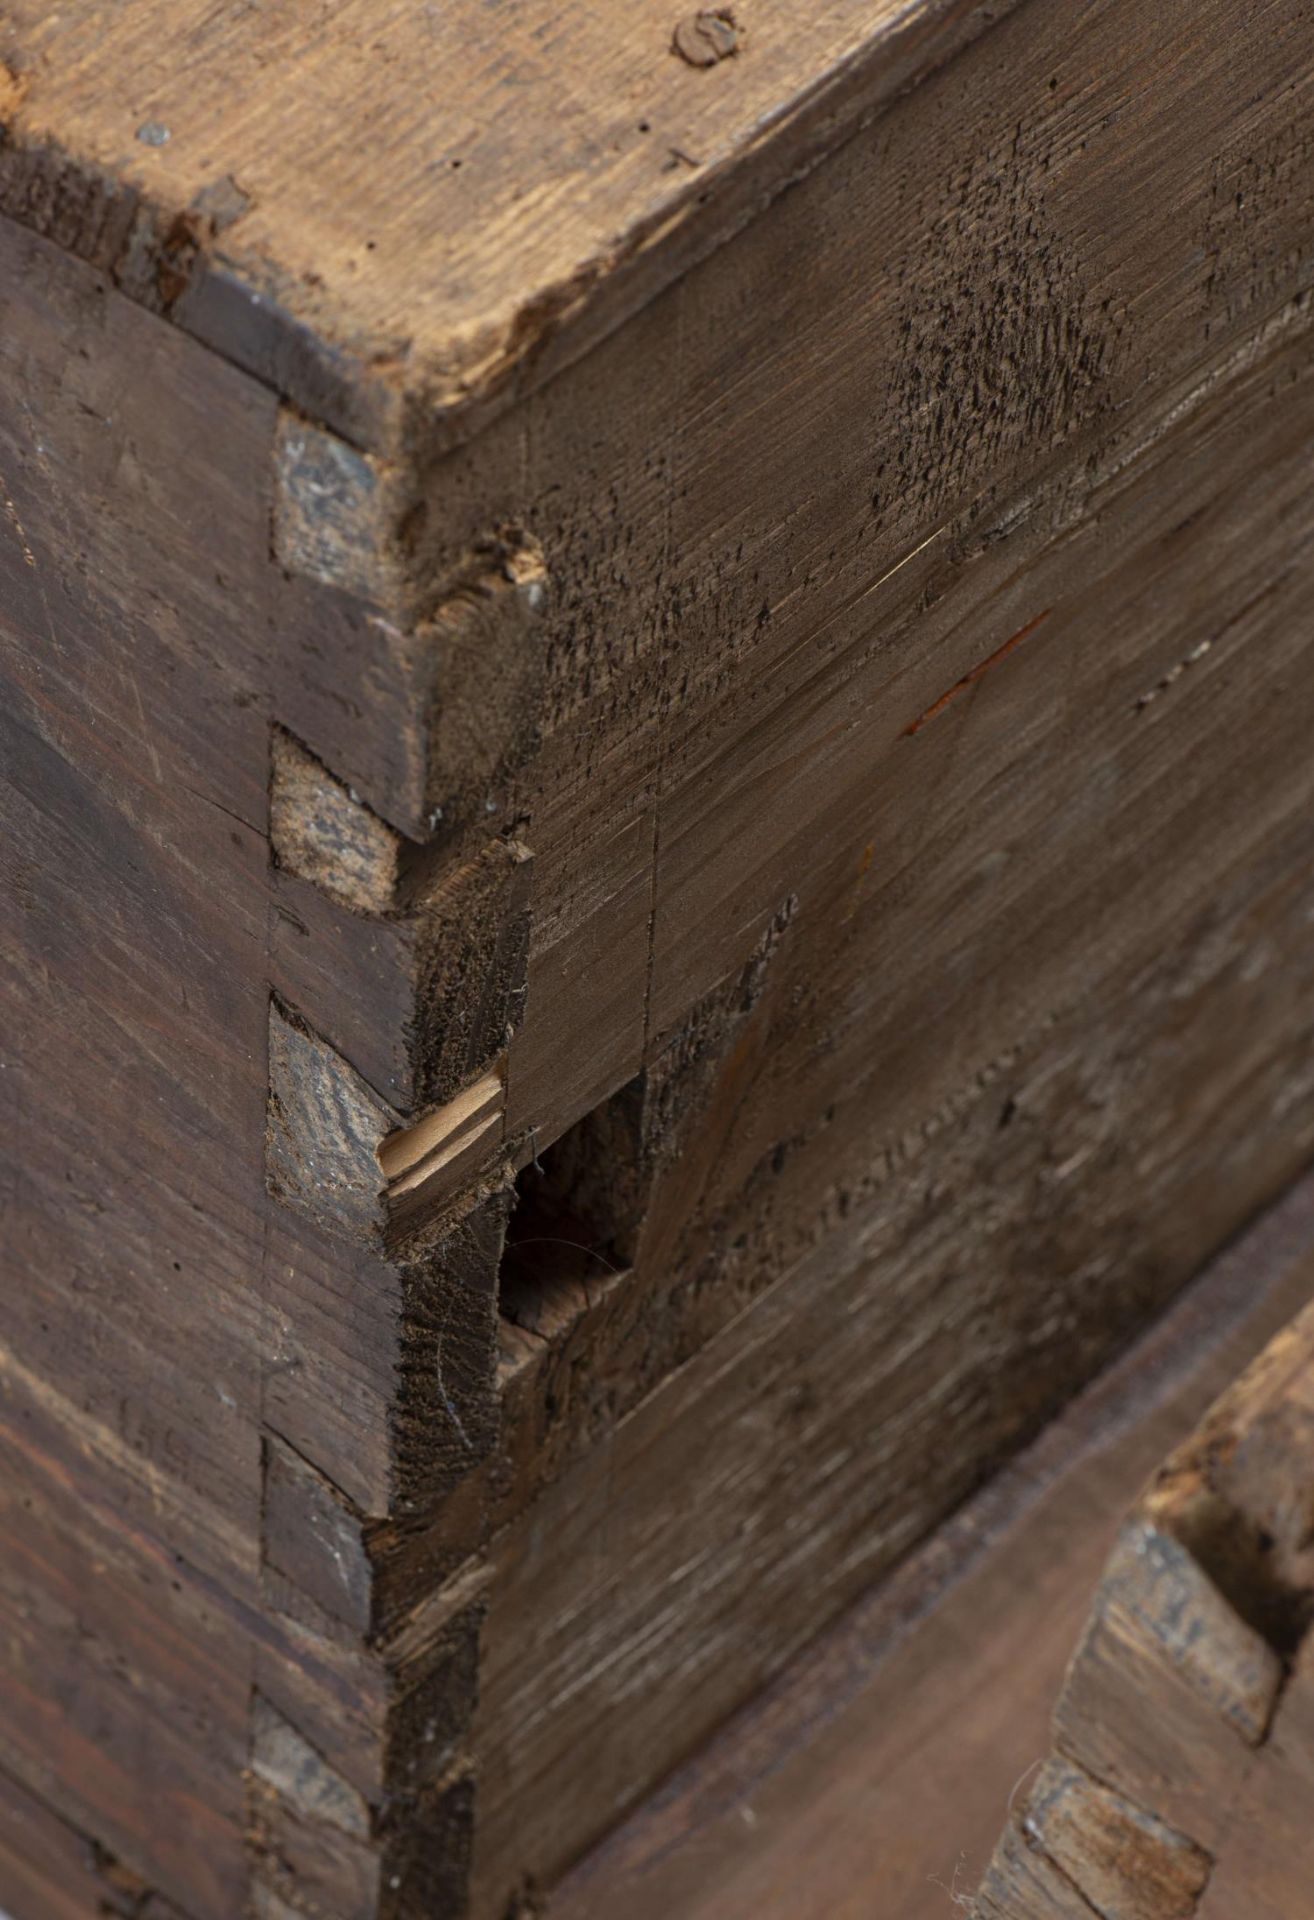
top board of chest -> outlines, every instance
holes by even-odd
[[[795,181],[892,96],[1008,10],[976,0],[832,0],[804,9],[748,0],[716,9],[682,9],[681,0],[519,0],[313,0],[217,5],[211,0],[123,0],[110,12],[88,0],[16,0],[0,25],[0,209],[45,231],[360,446],[380,450],[404,435],[453,444],[606,334]]]

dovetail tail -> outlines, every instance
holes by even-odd
[[[258,1779],[304,1816],[366,1840],[370,1833],[370,1809],[365,1799],[270,1702],[257,1692],[253,1701],[252,1771]]]
[[[277,1199],[312,1216],[321,1227],[359,1237],[377,1237],[384,1223],[376,1148],[395,1123],[396,1117],[352,1067],[296,1013],[272,997],[269,1024],[269,1094],[265,1160],[267,1188]]]
[[[530,536],[509,532],[467,577],[453,586],[419,631],[431,655],[433,684],[424,809],[430,832],[450,833],[478,816],[515,811],[520,772],[538,748],[547,653],[539,627],[548,601],[549,579],[540,547]]]
[[[405,517],[397,472],[287,411],[280,418],[275,446],[274,559],[290,573],[320,581],[357,602],[353,617],[364,623],[367,682],[388,707],[388,727],[382,737],[355,739],[335,709],[283,709],[280,716],[316,751],[327,747],[332,765],[343,765],[372,809],[413,841],[452,840],[477,819],[525,812],[523,771],[539,745],[547,651],[540,627],[550,598],[549,575],[539,543],[519,526],[492,530],[454,566],[408,546],[398,529]]]
[[[303,1455],[273,1431],[265,1431],[262,1443],[263,1466],[261,1548],[266,1598],[281,1611],[302,1610],[292,1598],[285,1601],[279,1590],[311,1601],[322,1613],[365,1633],[371,1625],[372,1577],[365,1519],[345,1493]]]
[[[266,1148],[266,1179],[271,1192],[286,1203],[312,1215],[324,1228],[380,1242],[399,1224],[409,1229],[419,1212],[428,1213],[487,1172],[502,1144],[505,1100],[505,1058],[500,1058],[436,1110],[406,1127],[339,1053],[275,998],[270,1011],[270,1088]]]

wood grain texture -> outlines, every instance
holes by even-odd
[[[13,892],[12,1246],[29,1284],[5,1290],[3,1355],[23,1485],[40,1493],[3,1589],[15,1676],[2,1765],[154,1897],[218,1920],[250,1893],[267,1911],[409,1920],[437,1906],[490,1913],[562,1863],[1041,1422],[1314,1148],[1309,851],[1312,22],[1297,0],[1222,6],[833,5],[682,30],[649,11],[226,13],[132,2],[114,13],[18,7],[4,41],[4,627]],[[359,1795],[369,1839],[340,1823]]]
[[[1055,1754],[1028,1789],[983,1880],[976,1907],[983,1920],[1069,1914],[1073,1896],[1105,1920],[1190,1920],[1196,1915],[1297,1913],[1306,1895],[1313,1854],[1308,1819],[1314,1760],[1307,1635],[1314,1611],[1309,1519],[1314,1491],[1311,1412],[1314,1400],[1314,1310],[1306,1309],[1259,1357],[1159,1471],[1123,1529],[1070,1667],[1054,1721]],[[1053,1898],[1034,1884],[1035,1874],[1058,1869]]]
[[[1108,1348],[1112,1294],[1095,1281],[1114,1263],[1127,1320],[1197,1258],[1186,1231],[1206,1233],[1210,1196],[1221,1201],[1225,1140],[1239,1103],[1257,1129],[1293,1073],[1310,1075],[1311,1057],[1239,1062],[1208,1131],[1193,1136],[1200,1172],[1167,1154],[1135,1176],[1112,1140],[1153,1137],[1165,1123],[1154,1103],[1193,1099],[1200,1056],[1152,1037],[1167,993],[1183,1013],[1184,974],[1209,933],[1196,921],[1158,957],[1159,989],[1131,976],[1123,999],[1102,990],[1099,1010],[1052,1024],[1002,1081],[974,1089],[870,1204],[853,1206],[844,1225],[563,1475],[495,1543],[476,1742],[484,1786],[476,1863],[476,1912],[495,1914],[506,1897],[511,1846],[537,1880],[547,1881],[744,1696],[820,1629],[832,1610],[890,1567]],[[1220,975],[1193,986],[1234,1032],[1247,1021]],[[999,1124],[1017,1090],[1026,1089],[1032,1116],[1024,1134]],[[1073,1237],[1099,1224],[1088,1267],[1073,1262]],[[1110,1121],[1109,1145],[1093,1143],[1086,1114]],[[1292,930],[1311,902],[1307,891],[1292,903]],[[1294,1165],[1309,1154],[1305,1139],[1292,1139]],[[1083,1174],[1054,1175],[1077,1155]],[[1152,1246],[1144,1238],[1148,1220],[1162,1223]],[[956,1194],[952,1208],[927,1196]]]
[[[953,911],[949,865],[936,860],[937,798],[1008,750],[988,724],[1012,675],[1036,685],[1033,658],[1057,653],[1097,670],[1084,620],[1100,617],[1063,594],[1069,553],[1098,544],[1098,473],[1125,463],[1180,380],[1180,397],[1308,281],[1307,102],[1252,74],[1259,99],[1242,130],[1234,121],[1233,47],[1200,34],[1198,13],[1161,14],[1130,65],[1123,14],[1105,6],[1085,15],[1077,49],[1062,9],[1016,16],[854,139],[758,223],[526,407],[527,439],[506,423],[434,469],[419,542],[433,569],[454,566],[490,504],[533,525],[556,585],[544,624],[549,668],[532,820],[538,879],[529,998],[552,1017],[527,1023],[512,1057],[510,1125],[553,1137],[618,1083],[734,969],[799,882],[865,960],[864,977],[917,978],[906,960]],[[911,739],[907,724],[1047,608],[1050,616],[970,693]],[[1264,183],[1237,210],[1218,155],[1257,143],[1276,149]],[[923,1032],[947,1081],[958,1023],[930,1024],[890,1007],[897,1035]],[[1158,195],[1141,196],[1122,172],[1127,152],[1166,150]],[[1125,691],[1130,709],[1206,637],[1203,632]],[[1294,15],[1268,22],[1300,72],[1302,27]],[[890,909],[916,886],[926,904],[924,935]],[[871,947],[876,919],[911,936],[899,953]],[[1027,573],[1021,556],[1054,539],[1049,571]],[[1049,722],[1076,729],[1083,709],[1076,694]],[[779,306],[780,258],[796,263],[787,306]],[[928,384],[927,365],[943,366],[944,397]],[[854,1027],[869,1004],[853,989]]]
[[[794,975],[809,895],[782,934],[749,1025],[766,1026],[721,1056],[731,1129],[679,1161],[648,1204],[674,1207],[668,1281],[643,1289],[607,1286],[566,1338],[523,1360],[507,1411],[505,1517],[540,1482],[546,1444],[565,1465],[573,1419],[590,1448],[496,1549],[479,1734],[486,1778],[480,1911],[497,1912],[512,1832],[527,1851],[527,1807],[542,1850],[535,1872],[550,1878],[592,1834],[599,1789],[615,1814],[822,1621],[815,1595],[825,1570],[827,1606],[875,1575],[961,1494],[1007,1441],[1054,1406],[1073,1377],[1205,1255],[1209,1209],[1280,1142],[1292,1173],[1309,1153],[1311,1055],[1286,1043],[1266,1059],[1235,1045],[1266,1023],[1241,1009],[1275,993],[1294,1008],[1309,991],[1299,930],[1309,903],[1300,740],[1311,724],[1295,711],[1278,747],[1265,678],[1250,739],[1270,774],[1279,763],[1293,783],[1260,822],[1258,767],[1210,738],[1208,681],[1174,682],[1177,724],[1204,728],[1176,760],[1167,698],[1137,711],[1144,666],[1104,697],[1110,732],[1074,679],[1082,662],[1106,675],[1111,631],[1182,659],[1201,605],[1226,620],[1216,563],[1240,550],[1266,575],[1264,525],[1293,526],[1285,507],[1253,524],[1219,477],[1235,471],[1225,445],[1249,447],[1269,484],[1293,504],[1304,497],[1303,334],[1239,377],[1206,389],[1101,495],[1098,537],[1060,538],[1036,565],[1050,569],[1093,622],[1074,655],[1019,650],[1011,682],[1002,668],[975,738],[996,744],[1000,769],[978,765],[992,805],[963,804],[904,896],[912,926],[901,928],[889,895],[873,891],[873,939],[921,956],[902,974],[892,958],[878,975],[916,996],[879,1048],[880,1084],[848,1096],[871,1060],[865,1024],[848,1059],[835,1000],[868,990],[871,948],[833,943],[826,985]],[[981,1006],[970,936],[1001,845],[1025,848],[1025,902],[1004,910],[1016,957]],[[1130,742],[1145,779],[1127,770],[1141,828],[1156,791],[1166,808],[1155,842],[1175,856],[1155,872],[1152,899],[1129,866],[1130,827],[1116,826],[1116,738]],[[1276,664],[1307,641],[1298,601],[1240,586],[1243,621],[1290,700],[1301,678]],[[598,1408],[712,1341],[609,1442],[600,1442]],[[580,1781],[576,1839],[561,1786],[566,1753],[609,1716],[616,1746]],[[971,1034],[976,1061],[921,1121],[902,1105],[905,1087],[920,1099]],[[923,913],[945,869],[943,990],[924,1006],[929,956],[936,951]],[[1070,882],[1085,897],[1067,923],[1072,940],[1045,950],[1047,915]],[[1082,710],[1080,735],[1060,721],[1047,776],[1015,786],[1019,739],[1033,773],[1046,753],[1046,726]],[[765,1274],[760,1250],[800,1249],[797,1267],[750,1305]],[[1047,819],[1004,826],[1011,795],[1047,795]],[[858,877],[829,880],[826,926],[843,925]],[[804,1089],[809,1069],[829,1087],[845,1121],[826,1121]],[[1056,795],[1071,795],[1071,831],[1050,838]],[[750,1128],[785,1144],[753,1168]],[[702,1492],[694,1522],[676,1491],[696,1480]],[[1226,852],[1227,822],[1245,821],[1244,844]],[[1189,855],[1192,836],[1208,818],[1208,854]]]
[[[496,1199],[480,1228],[451,1223],[459,1276],[423,1207],[393,1233],[376,1149],[404,1116],[307,1028],[275,1015],[277,1085],[318,1090],[296,1125],[318,1166],[297,1162],[297,1207],[269,1190],[270,1026],[281,890],[293,879],[356,924],[356,908],[273,866],[266,811],[289,663],[278,649],[288,584],[268,558],[277,408],[271,396],[49,244],[0,226],[6,378],[3,414],[6,932],[5,1300],[0,1351],[5,1479],[1,1770],[16,1797],[50,1812],[49,1839],[17,1850],[17,1920],[72,1904],[226,1920],[242,1908],[265,1836],[282,1835],[312,1886],[333,1882],[315,1819],[266,1780],[257,1805],[246,1790],[256,1693],[370,1805],[415,1803],[419,1831],[468,1817],[469,1791],[450,1740],[426,1743],[425,1728],[469,1718],[475,1637],[447,1611],[385,1661],[365,1643],[377,1594],[370,1550],[394,1500],[423,1500],[495,1431]],[[431,1096],[456,1083],[485,1045],[503,1050],[524,966],[523,856],[501,844],[476,870],[498,908],[457,912],[427,871],[418,907],[397,880],[428,987],[429,1048],[390,1056],[424,1062]],[[406,1822],[357,1864],[386,1907],[394,1855],[400,1892],[422,1883]],[[443,1754],[452,1777],[404,1786],[395,1752]],[[497,965],[474,968],[469,947],[493,915]],[[453,1411],[449,1431],[424,1416],[437,1378]],[[342,1142],[343,1088],[367,1134]],[[360,843],[337,837],[358,879]],[[263,1898],[290,1894],[256,1872]]]
[[[6,1032],[4,1422],[13,1502],[4,1544],[4,1770],[151,1887],[194,1914],[227,1920],[244,1889],[242,1790],[251,1653],[244,1617],[259,1605],[259,1409],[263,1338],[261,1180],[244,1144],[261,1131],[266,1085],[260,995],[248,984],[264,971],[264,718],[248,692],[259,670],[266,521],[249,476],[263,464],[273,419],[270,399],[43,244],[4,228],[3,593],[6,930],[3,985]]]
[[[165,309],[260,377],[276,381],[305,411],[363,440],[388,441],[401,418],[431,434],[436,415],[487,417],[489,395],[509,399],[600,337],[791,183],[865,115],[1000,14],[971,0],[829,0],[800,21],[750,0],[741,10],[735,57],[697,71],[674,51],[678,5],[567,7],[545,0],[513,17],[481,0],[435,9],[352,3],[321,19],[305,8],[277,18],[139,0],[118,10],[108,45],[95,7],[9,9],[3,207],[114,274],[133,296]]]
[[[1307,1177],[1235,1242],[1124,1355],[903,1565],[823,1634],[545,1896],[555,1920],[597,1920],[620,1911],[645,1920],[856,1920],[955,1920],[981,1878],[1004,1822],[1050,1745],[1052,1713],[1106,1559],[1141,1488],[1237,1375],[1310,1300],[1314,1277],[1314,1191]]]

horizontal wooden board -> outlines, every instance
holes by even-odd
[[[1311,94],[1308,20],[1281,2],[1264,8],[1266,34],[1233,43],[1226,19],[1183,4],[1130,18],[1124,6],[1024,9],[862,131],[736,242],[693,271],[613,339],[429,476],[416,562],[442,574],[492,518],[526,522],[542,545],[550,583],[542,747],[527,799],[537,871],[531,1002],[511,1059],[511,1127],[550,1139],[596,1102],[602,1061],[613,1085],[636,1068],[636,1004],[649,1051],[743,960],[786,896],[822,862],[845,863],[844,937],[862,943],[862,915],[937,873],[922,851],[938,799],[1000,748],[987,735],[1003,676],[1038,672],[1029,657],[1059,651],[1098,674],[1087,622],[1099,617],[1064,590],[1099,537],[1100,479],[1134,455],[1144,433],[1309,283]],[[1026,629],[1028,636],[915,736],[903,730]],[[1129,708],[1181,662],[1164,657],[1125,695]],[[1047,574],[1023,573],[1017,555],[1055,540]],[[1240,109],[1236,60],[1249,61],[1247,105]],[[1155,193],[1140,192],[1141,169],[1154,164]],[[640,937],[646,874],[650,937]]]
[[[626,1369],[682,1320],[713,1328],[753,1293],[755,1262],[792,1244],[814,1248],[559,1480],[496,1543],[477,1738],[483,1781],[476,1910],[493,1916],[508,1895],[506,1861],[548,1878],[864,1582],[883,1570],[1189,1273],[1233,1222],[1299,1169],[1314,1148],[1314,1061],[1297,1010],[1314,987],[1302,928],[1311,909],[1306,758],[1314,685],[1308,653],[1305,453],[1311,413],[1309,345],[1300,334],[1235,382],[1221,384],[1111,481],[1094,536],[1060,534],[1036,559],[1101,626],[1071,653],[1024,648],[983,685],[960,809],[947,804],[919,864],[920,886],[855,909],[893,956],[875,970],[859,948],[848,976],[840,934],[802,1021],[790,950],[819,894],[840,927],[855,875],[814,876],[767,979],[762,1073],[705,1179],[727,1178],[722,1214],[706,1200],[672,1270],[673,1316],[636,1316],[615,1354],[597,1349],[598,1394],[625,1395]],[[1256,676],[1208,664],[1139,710],[1138,697],[1227,618],[1236,593],[1236,644],[1265,665]],[[752,1169],[754,1126],[767,1142],[798,1114],[815,1116],[781,1154]],[[1242,445],[1265,486],[1232,487]],[[983,967],[995,887],[1000,958]],[[1042,812],[1009,829],[1009,808],[1032,795]],[[1246,585],[1242,550],[1263,581],[1280,576],[1272,593]],[[1087,695],[1078,676],[1087,663],[1107,691]],[[840,1009],[850,992],[865,1010],[850,1029]],[[820,1116],[822,1083],[833,1088],[834,1116]]]
[[[117,9],[110,37],[94,6],[13,6],[6,21],[4,208],[117,273],[137,296],[168,308],[223,352],[290,391],[300,407],[362,439],[385,440],[404,400],[430,433],[436,416],[483,413],[580,351],[786,187],[877,105],[1000,15],[977,0],[825,0],[805,24],[760,4],[733,9],[732,56],[699,67],[675,50],[681,11],[614,1],[583,9],[543,0],[513,16],[483,0],[435,9],[355,0],[321,20],[135,1]]]
[[[1314,1309],[1307,1306],[1262,1352],[1158,1470],[1129,1514],[1103,1572],[1054,1713],[1053,1750],[1012,1811],[972,1909],[983,1920],[1060,1920],[1072,1905],[1130,1920],[1189,1920],[1244,1911],[1267,1917],[1299,1911],[1314,1861],[1307,1818],[1314,1763],[1309,1631],[1314,1614],[1314,1567],[1308,1524],[1314,1481]],[[1040,1869],[1054,1875],[1054,1885],[1041,1888]]]
[[[540,1385],[508,1434],[511,1505],[735,1315],[776,1273],[784,1249],[800,1253],[893,1179],[981,1088],[1011,1100],[1019,1048],[1041,1048],[1046,1024],[1099,992],[1099,982],[1170,939],[1178,916],[1218,891],[1227,868],[1242,872],[1268,834],[1283,832],[1297,873],[1304,788],[1304,574],[1288,543],[1302,511],[1310,349],[1298,325],[1256,359],[1171,400],[1158,434],[1147,420],[1140,455],[1091,478],[1092,519],[1056,530],[1022,519],[976,568],[963,571],[935,617],[952,633],[1008,628],[1027,604],[1057,603],[1050,621],[922,732],[897,742],[888,770],[872,764],[861,728],[826,807],[828,764],[798,786],[797,889],[761,984],[712,1048],[704,1080],[688,1082],[681,1150],[658,1175],[647,1201],[648,1236],[631,1282],[603,1290],[540,1367]],[[880,711],[879,691],[847,683],[828,702],[838,725],[868,697]],[[1240,516],[1228,474],[1245,474],[1243,497],[1272,486],[1272,511]],[[1287,746],[1273,757],[1271,675],[1286,688]],[[926,746],[935,803],[928,808],[913,755]],[[1267,799],[1247,751],[1261,755],[1274,783]],[[583,1235],[584,1277],[605,1273]],[[1188,1116],[1164,1118],[1163,1148]],[[1263,409],[1276,438],[1255,431]],[[1240,663],[1263,658],[1259,677]]]
[[[948,1920],[971,1898],[1007,1813],[1048,1744],[1051,1714],[1105,1556],[1138,1489],[1227,1383],[1310,1298],[1314,1284],[1314,1187],[1307,1178],[1236,1241],[1135,1346],[1070,1405],[1037,1441],[920,1548],[898,1574],[861,1600],[549,1894],[553,1920],[599,1920],[621,1910],[641,1920],[852,1920]]]

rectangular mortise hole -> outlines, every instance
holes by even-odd
[[[604,1102],[527,1162],[517,1177],[500,1270],[499,1303],[503,1318],[531,1333],[550,1340],[562,1335],[581,1313],[625,1277],[632,1263],[643,1197],[639,1147],[640,1083],[635,1081]]]

